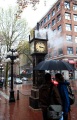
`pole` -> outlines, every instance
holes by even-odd
[[[13,52],[12,50],[12,54],[11,63],[11,88],[10,93],[9,102],[15,102],[14,94],[13,85]]]

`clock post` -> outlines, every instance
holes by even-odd
[[[42,38],[40,38],[38,37],[39,31],[38,32],[35,36],[35,32],[37,31],[35,31],[32,39],[31,40],[29,35],[30,52],[31,56],[32,56],[33,62],[33,68],[40,62],[44,60],[45,56],[47,53],[47,43],[48,39],[47,34],[46,32],[45,37],[44,39]],[[45,71],[38,71],[33,69],[33,86],[31,90],[31,96],[29,98],[29,103],[30,107],[34,108],[35,109],[39,109],[39,90],[40,84],[41,86],[44,82],[45,77],[44,79]]]

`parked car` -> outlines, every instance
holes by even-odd
[[[8,85],[12,84],[11,83],[11,77],[8,77]],[[15,79],[13,76],[13,81],[14,83]]]
[[[14,82],[16,84],[22,84],[22,80],[20,78],[16,78]]]
[[[24,77],[20,80],[24,81],[28,81],[28,78],[26,77]]]
[[[8,77],[8,82],[11,81],[11,77]]]

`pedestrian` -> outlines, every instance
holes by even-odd
[[[56,75],[55,73],[55,77],[58,82],[58,85],[57,86],[61,97],[63,109],[63,120],[68,120],[68,118],[70,111],[70,103],[69,96],[68,92],[67,85],[70,84],[70,83],[66,81],[61,73],[57,73]]]
[[[41,85],[39,89],[39,96],[40,108],[41,106],[43,116],[43,120],[54,120],[52,119],[48,119],[47,112],[47,108],[50,104],[50,103],[52,100],[52,98],[50,98],[50,89],[53,90],[54,97],[57,104],[61,104],[61,99],[56,85],[53,84],[53,82],[51,82],[51,74],[50,73],[46,73],[45,76],[45,84]],[[52,92],[52,91],[51,90],[51,92]]]

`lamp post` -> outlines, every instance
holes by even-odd
[[[6,62],[10,62],[11,64],[11,88],[10,93],[9,102],[15,102],[14,92],[13,87],[13,64],[19,62],[18,53],[15,49],[11,48],[7,54],[6,61]]]
[[[0,76],[1,80],[0,78],[0,87],[3,87],[3,80],[2,76],[3,78],[2,73],[3,69],[4,69],[2,64],[0,64],[0,74],[1,72]]]
[[[1,75],[0,76],[2,80],[2,76],[3,66],[1,63],[0,66]]]

